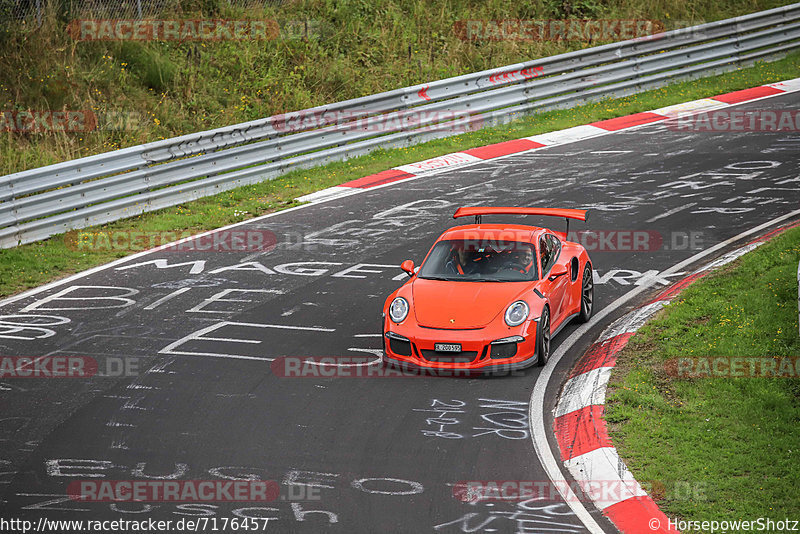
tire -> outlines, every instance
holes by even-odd
[[[580,311],[577,320],[582,323],[588,322],[593,313],[593,296],[594,292],[593,287],[593,277],[591,264],[587,262],[584,268],[581,284],[581,294]]]
[[[550,317],[549,308],[545,307],[537,326],[537,333],[536,346],[537,356],[536,365],[540,367],[544,366],[548,361],[550,354],[550,341],[551,337],[550,324]]]

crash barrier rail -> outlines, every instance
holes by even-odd
[[[64,232],[129,217],[277,177],[289,171],[350,158],[378,149],[400,147],[484,127],[505,123],[532,112],[568,107],[608,97],[620,97],[658,87],[673,81],[696,78],[730,70],[759,61],[777,59],[800,46],[800,3],[752,14],[427,83],[230,126],[131,147],[0,177],[0,249],[36,241]]]

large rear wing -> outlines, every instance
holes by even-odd
[[[498,214],[521,215],[529,215],[548,216],[563,217],[567,219],[567,225],[570,219],[575,219],[583,221],[587,220],[588,210],[553,208],[537,208],[515,207],[459,207],[452,217],[456,218],[470,216],[474,216],[476,224],[481,223],[481,215],[494,215]]]
[[[588,210],[553,208],[536,208],[514,207],[459,207],[453,216],[455,218],[470,216],[480,217],[481,215],[502,214],[550,216],[561,217],[586,221],[587,219]]]

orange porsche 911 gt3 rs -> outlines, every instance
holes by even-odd
[[[387,298],[383,311],[383,362],[391,366],[444,370],[465,369],[486,371],[520,369],[534,364],[545,365],[550,353],[550,339],[574,317],[585,323],[592,315],[593,295],[592,265],[584,246],[567,240],[570,219],[586,220],[587,211],[571,209],[501,207],[461,207],[454,213],[454,218],[475,216],[475,224],[452,227],[438,238],[420,267],[415,269],[413,261],[407,260],[400,266],[411,278]],[[516,224],[481,224],[482,216],[505,214],[563,217],[567,219],[567,232],[557,232],[538,227]]]

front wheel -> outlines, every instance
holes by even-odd
[[[593,275],[591,266],[587,261],[583,273],[581,288],[581,308],[578,317],[578,322],[586,322],[591,318],[593,311]]]
[[[551,334],[550,330],[549,309],[545,306],[538,324],[537,333],[537,366],[543,367],[549,358],[550,354],[550,340]]]

